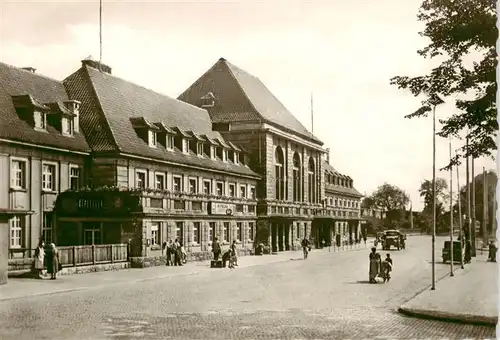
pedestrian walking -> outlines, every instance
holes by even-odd
[[[54,243],[50,243],[50,249],[47,255],[47,272],[51,274],[51,279],[54,280],[56,279],[57,272],[61,270],[62,268],[59,261],[59,254],[57,249]]]
[[[377,249],[376,247],[372,247],[369,256],[369,282],[372,283],[377,283],[376,278],[378,275],[380,271],[380,263],[379,259],[380,257],[376,250]]]
[[[173,257],[172,247],[173,249],[173,242],[171,238],[169,242],[166,246],[166,266],[172,266],[173,264],[172,255]]]
[[[43,240],[40,240],[40,241],[36,249],[35,248],[34,263],[35,277],[38,279],[42,279],[43,271],[45,267],[45,244]]]
[[[392,272],[393,264],[391,257],[390,259],[390,254],[388,254],[387,253],[386,258],[382,263],[382,276],[384,283],[387,282],[389,282],[391,277],[390,273]]]
[[[231,251],[232,251],[231,255],[232,257],[231,259],[233,266],[238,266],[237,261],[236,244],[236,240],[233,240],[233,242],[231,246]]]
[[[219,257],[221,253],[221,247],[218,241],[218,239],[219,238],[215,237],[213,242],[212,243],[212,251],[214,255],[214,260],[217,261],[218,261]]]
[[[301,243],[303,250],[304,259],[307,259],[308,255],[308,253],[310,250],[309,242],[305,236]]]
[[[465,246],[464,263],[469,264],[471,261],[471,242],[469,238],[466,242]]]
[[[174,266],[182,266],[181,259],[182,254],[181,251],[181,246],[178,240],[179,239],[175,239],[174,244]]]

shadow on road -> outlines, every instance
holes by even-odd
[[[359,281],[347,282],[345,283],[352,284],[370,284],[369,280],[357,280]]]

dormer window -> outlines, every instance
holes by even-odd
[[[47,120],[46,114],[43,112],[39,111],[35,111],[34,114],[34,125],[35,129],[46,130]]]
[[[229,161],[228,160],[228,150],[224,149],[223,150],[223,156],[222,160],[225,162]]]
[[[233,159],[234,164],[239,164],[239,154],[238,152],[234,152]]]
[[[204,108],[211,108],[215,106],[215,97],[213,93],[211,92],[209,92],[202,97],[201,98],[201,107]]]
[[[166,135],[166,146],[167,150],[173,150],[174,148],[174,136],[172,135]]]
[[[157,133],[163,130],[157,125],[151,123],[143,117],[131,117],[130,120],[134,129],[139,137],[145,142],[147,143],[149,147],[156,148],[157,146]]]
[[[215,153],[216,157],[222,160],[223,160],[223,151],[222,147],[216,147],[215,149]]]
[[[152,130],[149,130],[148,133],[148,143],[150,147],[156,148],[157,146],[157,132]]]
[[[204,144],[199,142],[197,144],[197,155],[199,156],[203,156],[204,152]]]
[[[72,117],[63,117],[62,120],[62,131],[63,135],[69,136],[73,136],[74,128],[74,121]]]

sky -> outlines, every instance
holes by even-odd
[[[385,182],[396,185],[408,193],[415,211],[423,208],[423,198],[419,197],[418,189],[423,180],[432,178],[432,121],[428,118],[407,120],[404,116],[415,111],[423,98],[415,98],[409,93],[390,85],[390,78],[399,75],[417,76],[426,74],[437,62],[419,57],[416,51],[429,43],[417,33],[424,27],[416,19],[421,0],[384,0],[250,1],[157,1],[141,2],[103,0],[102,62],[112,67],[114,75],[175,98],[187,88],[221,57],[261,79],[275,96],[311,131],[311,92],[313,96],[314,120],[313,132],[330,150],[330,162],[339,172],[352,176],[356,189],[368,195]],[[0,61],[15,66],[36,68],[38,73],[61,80],[78,69],[81,60],[89,56],[99,59],[99,1],[60,1],[56,2],[0,0]],[[438,137],[436,143],[436,163],[439,170],[449,161],[449,141]],[[438,119],[448,117],[456,110],[452,98],[436,110]],[[475,164],[476,174],[485,169],[496,169],[495,160],[478,158]],[[460,167],[461,184],[465,183],[465,165]],[[437,176],[449,180],[449,173],[437,170]],[[453,151],[463,144],[464,140],[453,140]],[[456,193],[456,173],[453,173],[453,188]]]

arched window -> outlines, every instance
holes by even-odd
[[[301,164],[299,154],[295,151],[293,158],[293,201],[302,201],[301,196],[302,198],[301,191]]]
[[[315,165],[314,160],[312,157],[309,159],[308,168],[308,199],[310,203],[316,203],[316,192],[315,187],[316,183],[315,178]]]
[[[276,190],[276,199],[279,200],[283,200],[285,199],[284,170],[284,157],[282,148],[279,145],[276,149],[275,154],[275,168]]]

